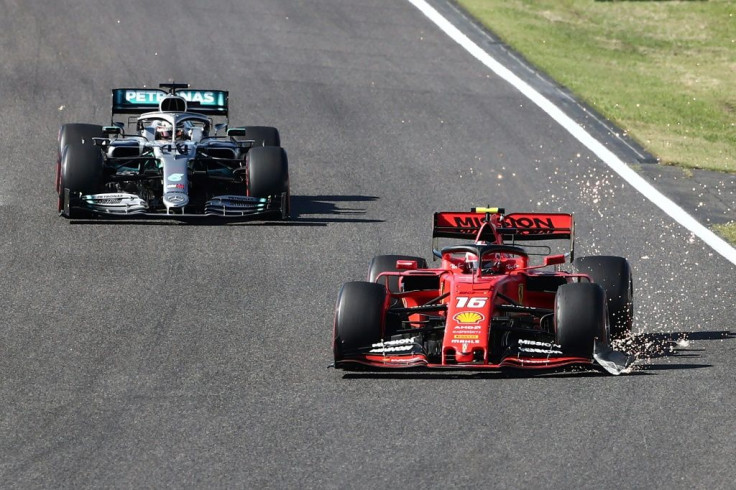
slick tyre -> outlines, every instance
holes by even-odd
[[[338,363],[356,353],[366,351],[362,350],[382,340],[384,320],[387,303],[387,291],[381,284],[357,281],[344,283],[339,292],[336,308],[334,327],[334,340],[333,349],[335,362]]]
[[[62,151],[59,184],[60,189],[59,198],[59,211],[63,210],[63,202],[65,189],[69,190],[70,195],[79,194],[94,194],[101,190],[103,182],[103,159],[101,150],[97,147],[79,143],[73,143],[65,147]]]
[[[59,132],[59,155],[65,146],[77,143],[90,146],[94,146],[93,139],[91,138],[100,137],[105,137],[101,126],[92,124],[75,123],[62,125]]]
[[[61,186],[61,167],[62,153],[65,147],[71,144],[80,144],[90,146],[94,145],[92,138],[99,137],[104,137],[102,126],[91,124],[74,123],[62,125],[59,131],[58,138],[58,151],[56,171],[56,190],[60,197],[63,195],[63,189]],[[61,210],[61,197],[60,198],[59,210]]]
[[[608,310],[611,333],[611,337],[618,338],[628,335],[632,331],[634,310],[633,297],[633,283],[631,267],[625,258],[614,256],[589,256],[577,258],[573,261],[573,266],[577,272],[589,275],[594,283],[599,284],[606,292]]]
[[[397,260],[406,260],[417,261],[418,269],[427,269],[427,263],[424,258],[404,255],[380,255],[374,257],[370,263],[368,281],[374,283],[380,274],[384,272],[397,272],[396,264]],[[387,284],[389,290],[393,293],[399,293],[399,280],[398,276],[388,277],[388,282],[384,283],[380,278],[381,284]]]
[[[281,147],[255,147],[250,149],[247,156],[247,185],[248,195],[254,197],[260,197],[279,196],[283,193],[289,191],[288,159],[285,151]]]
[[[560,346],[564,355],[575,357],[592,358],[595,338],[607,345],[608,341],[605,292],[601,286],[591,283],[573,283],[560,286],[556,293],[554,309],[555,341]]]
[[[245,126],[245,140],[254,140],[254,147],[274,146],[276,147],[281,146],[279,131],[275,127],[259,126]]]

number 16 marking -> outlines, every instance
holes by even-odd
[[[457,297],[457,301],[456,308],[483,308],[486,304],[488,299],[484,297],[464,297],[460,296],[462,297]]]

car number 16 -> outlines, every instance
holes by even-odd
[[[465,297],[461,296],[457,298],[456,308],[482,308],[486,305],[488,298],[484,297]]]

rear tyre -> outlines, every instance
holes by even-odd
[[[634,310],[633,299],[633,283],[631,267],[625,258],[614,256],[590,256],[574,259],[573,266],[579,272],[589,275],[593,281],[601,286],[606,291],[609,320],[612,337],[618,338],[628,335],[632,331]]]
[[[357,281],[344,283],[338,295],[335,315],[333,353],[335,361],[339,362],[352,353],[358,352],[363,348],[369,347],[373,344],[381,341],[383,332],[385,312],[387,300],[387,291],[381,284]]]
[[[370,265],[368,279],[369,282],[375,282],[378,275],[384,272],[397,272],[396,264],[397,260],[408,260],[417,261],[418,268],[423,269],[427,269],[427,263],[424,258],[404,255],[380,255],[373,258]],[[398,276],[393,276],[388,278],[387,287],[393,293],[399,293],[399,280]],[[382,278],[380,284],[385,284]]]
[[[66,146],[62,151],[59,184],[59,211],[63,210],[65,188],[69,190],[71,196],[78,193],[85,194],[92,194],[97,193],[101,190],[103,182],[103,159],[101,150],[97,147],[79,143],[74,143]]]
[[[575,357],[592,358],[595,338],[607,345],[608,341],[605,292],[601,286],[591,283],[571,283],[559,287],[555,297],[554,315],[555,333],[555,342],[560,346],[564,355]]]
[[[275,127],[259,126],[245,126],[245,140],[254,140],[254,147],[273,146],[281,146],[279,131]]]

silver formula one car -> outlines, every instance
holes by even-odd
[[[287,154],[280,145],[280,136],[277,128],[264,126],[228,127],[228,92],[219,90],[194,90],[183,84],[159,84],[159,89],[133,88],[112,89],[112,125],[66,124],[60,128],[56,183],[59,213],[66,218],[161,218],[185,221],[204,218],[251,219],[286,219],[289,215],[289,183]],[[127,123],[114,121],[117,114],[129,114]],[[136,132],[125,133],[133,125]]]

